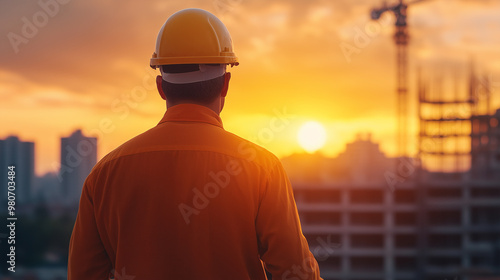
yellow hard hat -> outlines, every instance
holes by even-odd
[[[233,52],[232,39],[225,25],[214,15],[207,11],[200,9],[185,9],[175,13],[167,19],[158,34],[156,45],[156,49],[150,61],[150,66],[154,69],[161,65],[184,64],[231,64],[231,66],[238,65],[238,60]]]

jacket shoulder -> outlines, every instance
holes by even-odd
[[[262,147],[248,140],[229,132],[226,132],[236,141],[237,145],[233,150],[234,156],[254,163],[268,170],[269,170],[281,162],[273,153]]]

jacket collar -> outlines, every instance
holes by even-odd
[[[223,128],[222,120],[219,115],[209,108],[201,105],[193,104],[178,104],[167,109],[167,110],[162,119],[158,124],[159,125],[166,122],[199,122],[211,124],[219,127]]]

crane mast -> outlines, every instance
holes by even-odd
[[[371,10],[371,18],[374,20],[378,20],[383,13],[388,11],[392,11],[396,17],[395,28],[396,26],[395,33],[393,38],[397,49],[397,55],[396,59],[397,65],[397,84],[396,88],[397,100],[397,141],[398,153],[400,157],[407,157],[407,151],[408,109],[408,57],[407,48],[409,40],[409,36],[407,26],[407,11],[408,5],[403,2],[402,0],[398,3],[392,6],[388,6],[385,4],[380,8]],[[421,2],[419,1],[415,1],[411,3]]]

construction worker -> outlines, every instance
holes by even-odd
[[[152,68],[159,68],[161,74],[156,78],[159,95],[166,101],[167,111],[157,126],[130,140],[107,155],[96,164],[84,184],[77,217],[70,242],[68,272],[68,280],[128,279],[266,279],[265,269],[276,279],[320,279],[318,266],[302,233],[290,182],[278,158],[266,150],[224,130],[219,114],[223,108],[231,75],[226,71],[228,66],[238,65],[228,30],[220,20],[209,12],[198,9],[186,9],[173,14],[162,27],[157,38],[156,49],[150,62]]]

